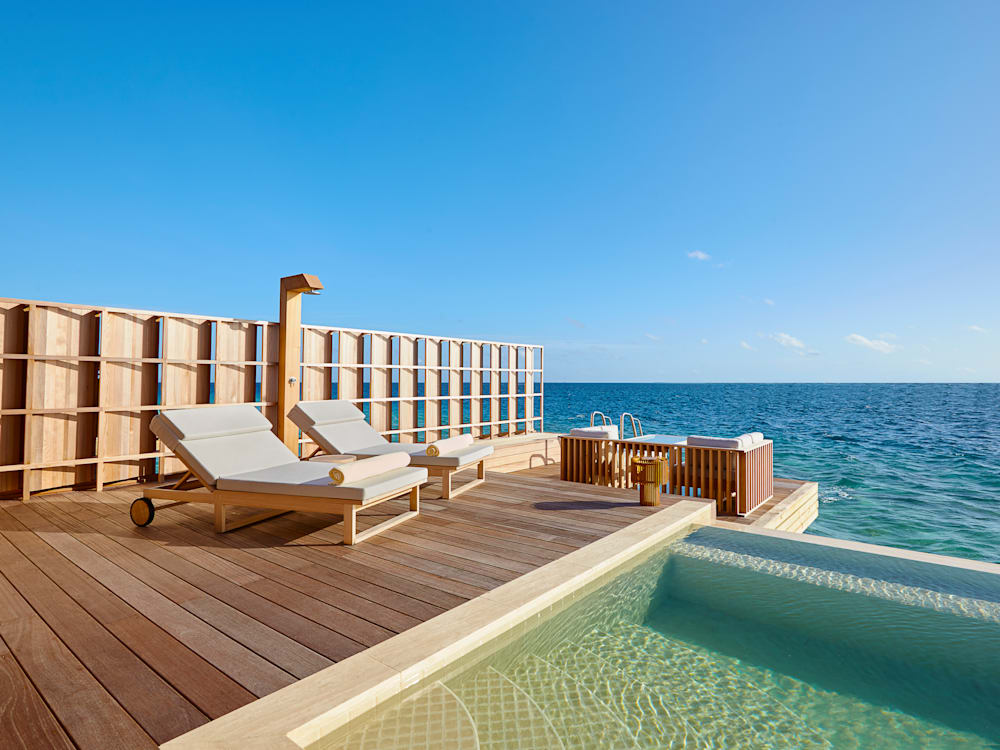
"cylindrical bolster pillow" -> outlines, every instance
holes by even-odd
[[[436,457],[450,453],[472,445],[474,441],[472,435],[468,434],[463,434],[434,442],[428,445],[426,449],[426,455],[432,457]]]
[[[333,484],[337,485],[355,482],[407,466],[410,462],[409,454],[402,452],[397,452],[382,455],[339,465],[330,470],[329,475]]]

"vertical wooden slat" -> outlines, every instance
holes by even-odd
[[[212,338],[211,322],[207,320],[186,318],[178,316],[164,317],[165,332],[164,339],[164,380],[161,404],[167,409],[175,405],[208,404],[210,396],[210,365],[173,362],[168,360],[210,360]],[[165,458],[163,471],[168,474],[183,470],[183,464],[175,458]]]
[[[362,397],[362,382],[360,365],[363,360],[362,355],[363,344],[362,335],[354,332],[340,331],[338,337],[339,341],[338,362],[338,399],[357,399]]]
[[[0,354],[23,354],[27,353],[29,320],[28,305],[11,302],[2,302],[0,306]],[[28,362],[24,360],[4,360],[0,364],[0,409],[18,410],[28,408],[28,391],[26,384]],[[23,453],[26,440],[24,435],[26,418],[19,414],[0,415],[0,464],[15,465],[26,463]],[[25,472],[0,472],[0,492],[5,496],[17,493],[26,496]]]
[[[399,336],[399,346],[398,399],[399,430],[411,430],[417,426],[417,405],[413,399],[417,391],[417,381],[416,370],[414,366],[417,358],[417,345],[415,337],[405,336]],[[417,435],[413,432],[400,432],[400,442],[415,442]]]
[[[129,411],[128,407],[148,406],[156,404],[158,367],[154,362],[144,363],[111,359],[100,363],[98,433],[98,455],[103,458],[154,452],[156,443],[148,428],[154,412],[149,410]],[[159,322],[157,316],[104,310],[101,315],[100,348],[102,357],[156,360],[159,355]],[[149,474],[153,460],[143,459],[98,464],[98,483],[123,480]]]
[[[371,365],[370,370],[370,398],[375,399],[386,399],[391,397],[391,380],[390,369],[385,366],[390,363],[391,355],[391,337],[385,334],[371,333],[370,338]],[[373,428],[380,433],[391,429],[391,403],[383,401],[379,402],[373,401],[370,406],[371,422]]]
[[[438,339],[427,338],[425,345],[425,394],[427,398],[424,409],[427,442],[431,442],[440,438],[440,432],[433,429],[441,424],[441,402],[440,398],[442,377],[439,369],[441,362],[440,352],[442,344]]]
[[[533,347],[525,347],[525,432],[531,432],[535,430],[535,425],[533,420],[534,414],[534,351]]]
[[[278,409],[277,404],[279,384],[279,369],[277,363],[280,341],[279,328],[276,323],[269,323],[262,326],[261,335],[261,360],[273,364],[261,365],[261,400],[273,405],[263,407],[263,412],[274,426],[278,418]]]
[[[517,346],[507,346],[507,433],[512,436],[516,431],[516,417],[517,403],[516,399],[517,381],[517,375],[516,371],[517,363]]]
[[[454,341],[445,342],[449,348],[449,357],[448,361],[449,371],[449,398],[448,415],[449,438],[459,434],[458,428],[462,422],[463,401],[460,397],[462,393],[463,384],[462,363],[462,347],[460,342]]]
[[[31,462],[50,462],[80,458],[94,458],[96,453],[96,412],[77,412],[76,407],[97,407],[97,363],[90,361],[42,359],[29,363],[30,401],[33,409],[65,408],[67,413],[53,414],[34,413],[26,418],[27,447]],[[95,310],[60,306],[34,305],[29,319],[31,352],[38,355],[98,356],[98,316]],[[32,491],[92,482],[95,476],[95,465],[90,464],[32,470],[30,487]]]
[[[331,379],[331,368],[323,366],[333,362],[333,338],[329,331],[304,326],[302,332],[302,371],[301,375],[302,387],[302,400],[325,400],[332,398]]]
[[[537,352],[537,368],[539,372],[539,414],[538,431],[544,431],[544,347],[538,347]]]
[[[25,465],[33,464],[32,441],[33,403],[35,362],[30,357],[35,354],[35,333],[37,313],[36,305],[32,304],[27,307],[27,330],[26,351],[30,359],[26,360],[24,407],[26,411],[24,418],[22,457]],[[22,500],[28,500],[32,487],[32,481],[31,470],[27,468],[22,472]]]
[[[489,413],[491,422],[501,422],[500,378],[501,370],[501,345],[492,345],[490,359],[490,400]],[[496,436],[501,435],[501,427],[499,424],[491,427],[491,435]]]
[[[257,327],[248,321],[220,321],[216,323],[215,359],[228,362],[257,360]],[[235,365],[217,364],[215,368],[215,388],[214,403],[223,404],[242,403],[256,401],[256,367],[252,365]]]
[[[483,387],[483,375],[482,370],[484,359],[484,346],[471,342],[468,348],[469,360],[465,365],[470,368],[469,375],[470,384],[469,395],[473,398],[469,398],[469,424],[483,423],[483,401],[482,397]],[[480,427],[472,429],[472,434],[477,437],[482,436],[484,428]]]

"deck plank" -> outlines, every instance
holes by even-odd
[[[193,728],[203,723],[207,717],[176,691],[23,555],[5,537],[0,537],[0,570],[23,598],[61,641],[119,702],[145,731],[158,743],[171,738],[171,729],[180,723]]]
[[[119,639],[210,718],[218,717],[252,700],[254,696],[142,615],[59,554],[28,529],[0,512],[0,532],[7,539]]]
[[[0,718],[0,747],[10,750],[33,750],[40,748],[72,750],[73,744],[3,641],[0,639]]]
[[[79,746],[127,750],[131,748],[156,748],[156,743],[136,722],[34,611],[4,575],[0,575],[0,637],[72,740]],[[177,729],[181,732],[183,724],[178,724]]]

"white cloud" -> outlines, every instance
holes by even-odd
[[[755,349],[750,345],[744,340],[743,339],[740,343],[740,347],[746,350],[752,351]]]
[[[709,343],[707,339],[703,338],[699,341],[702,345],[706,345]]]
[[[984,333],[982,334],[988,333],[988,330],[980,326],[976,325],[970,325],[969,330],[979,333]]]
[[[784,347],[799,349],[804,349],[805,347],[804,343],[800,340],[789,334],[781,332],[770,334],[770,338]]]
[[[877,337],[884,340],[892,341],[897,339],[897,334],[890,332],[877,333]]]
[[[708,261],[711,257],[710,255],[702,251],[698,250],[695,250],[687,253],[687,255],[690,258],[701,261]]]
[[[643,335],[647,338],[652,341],[657,342],[661,340],[660,337],[648,332]]]
[[[880,339],[869,339],[857,333],[853,333],[845,337],[845,341],[855,345],[865,347],[884,354],[889,354],[901,348],[897,345],[892,344],[887,341]]]
[[[921,358],[914,360],[916,364],[925,365],[930,365],[933,363],[929,360],[924,358]]]
[[[764,298],[763,301],[765,305],[772,306],[775,304],[773,300],[768,298]]]

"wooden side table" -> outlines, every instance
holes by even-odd
[[[639,501],[641,505],[650,506],[658,506],[660,502],[661,488],[668,483],[669,473],[669,460],[662,458],[654,458],[632,457],[632,467],[633,481],[638,485],[639,493]]]

